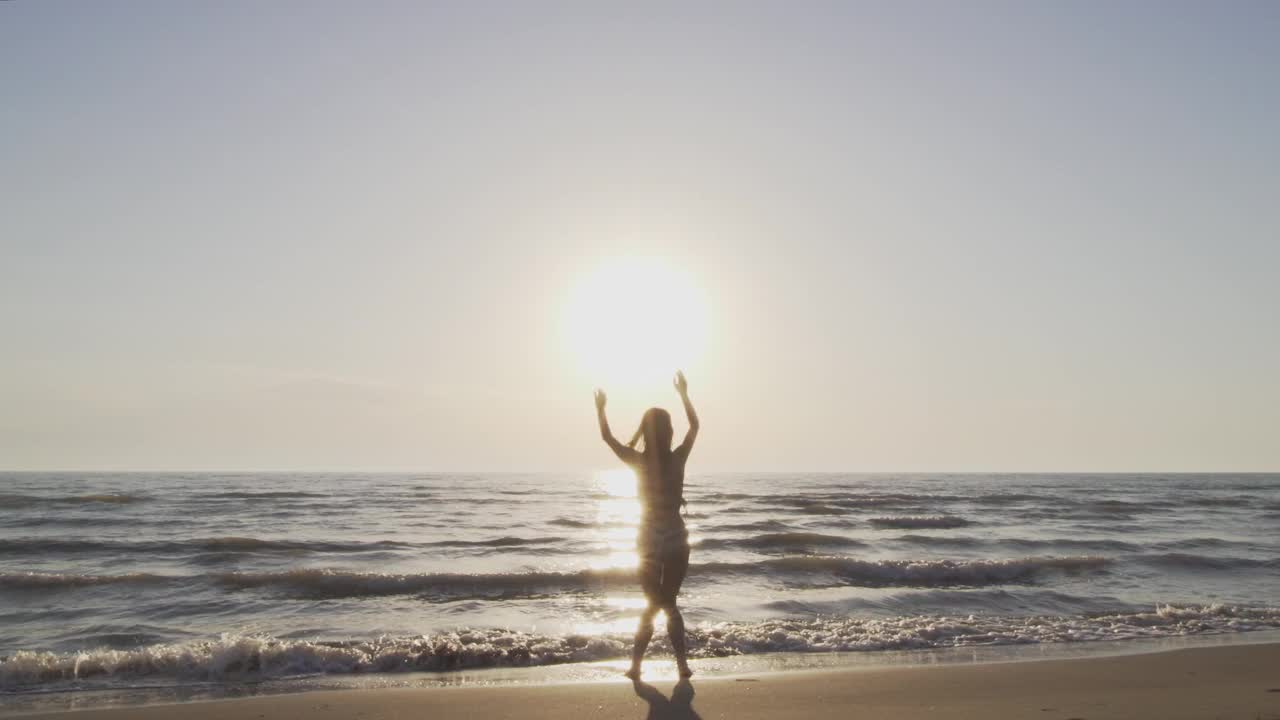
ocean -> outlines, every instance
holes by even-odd
[[[452,677],[463,671],[592,663],[622,667],[643,600],[634,579],[635,478],[620,470],[591,474],[0,473],[0,701],[16,706],[29,696],[88,697],[103,691],[154,688],[234,691],[268,682],[279,690],[342,677]],[[879,653],[1009,645],[1079,644],[1204,635],[1246,639],[1246,632],[1280,628],[1280,475],[866,474],[690,474],[685,487],[693,557],[681,599],[694,659],[848,653],[861,658]],[[649,655],[670,657],[661,626]]]

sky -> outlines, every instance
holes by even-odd
[[[85,2],[9,0],[0,13],[0,468],[88,470],[580,470],[613,464],[596,431],[591,388],[604,384],[615,432],[626,439],[648,405],[680,409],[661,362],[683,365],[703,424],[691,471],[1276,471],[1280,469],[1280,8],[1273,2],[744,3]],[[616,283],[618,267],[660,270]],[[654,361],[633,374],[627,356]]]

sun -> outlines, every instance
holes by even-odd
[[[610,260],[588,274],[573,288],[565,305],[562,328],[565,347],[580,370],[592,384],[604,387],[636,387],[664,381],[678,368],[688,369],[698,364],[705,346],[708,323],[708,310],[704,295],[688,273],[659,259],[629,257]]]

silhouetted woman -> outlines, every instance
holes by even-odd
[[[634,680],[639,679],[642,660],[653,633],[653,620],[659,610],[666,611],[668,633],[681,677],[689,677],[692,673],[688,666],[684,621],[677,607],[677,595],[687,570],[689,557],[688,534],[679,511],[682,504],[685,465],[699,430],[698,418],[687,393],[687,382],[682,372],[677,372],[674,384],[681,397],[687,415],[689,428],[683,444],[672,450],[673,429],[669,412],[660,408],[651,408],[645,412],[640,427],[627,445],[621,444],[611,433],[605,412],[606,396],[602,390],[596,390],[595,399],[602,438],[620,459],[635,470],[638,481],[638,496],[642,511],[637,543],[640,582],[648,603],[642,614],[635,638],[631,667],[626,674]],[[636,450],[636,444],[643,439],[643,450]]]

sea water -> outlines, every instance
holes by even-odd
[[[618,661],[625,657],[643,600],[635,580],[636,480],[624,470],[589,474],[100,474],[0,473],[0,698],[138,687],[219,687],[379,673],[441,676],[464,671]],[[686,482],[692,561],[680,600],[694,658],[742,658],[759,654],[896,653],[949,648],[1089,643],[1113,649],[1116,641],[1209,635],[1244,639],[1247,632],[1280,628],[1280,475],[908,475],[692,473]],[[650,654],[670,655],[661,627]]]

